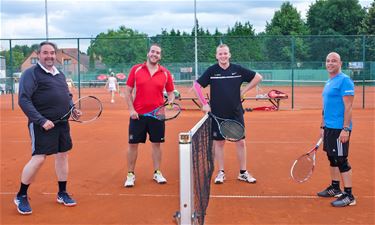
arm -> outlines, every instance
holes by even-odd
[[[135,111],[133,103],[133,98],[132,94],[133,88],[127,85],[125,87],[125,99],[128,106],[128,109],[130,113],[130,117],[133,119],[139,119],[138,113]]]
[[[256,73],[256,74],[252,80],[241,90],[241,96],[245,96],[246,92],[247,92],[253,88],[257,86],[257,84],[261,82],[263,78],[262,77],[259,73]]]
[[[320,135],[322,139],[324,136],[324,130],[325,126],[324,119],[324,110],[322,110],[322,118],[320,126]]]
[[[344,108],[344,120],[343,127],[349,127],[352,117],[352,106],[354,98],[354,96],[350,96],[350,95],[348,96],[343,96]],[[349,139],[349,132],[347,131],[342,130],[340,134],[340,141],[343,143],[347,142]]]
[[[173,91],[169,92],[167,92],[168,98],[168,104],[172,104],[173,103],[175,99],[175,95]]]
[[[18,103],[20,107],[31,122],[38,124],[38,125],[43,126],[48,120],[43,116],[39,113],[33,104],[32,100],[32,96],[34,92],[37,88],[37,83],[35,80],[32,69],[28,69],[30,70],[25,71],[20,80],[19,87],[19,98]]]
[[[206,99],[204,98],[201,85],[196,81],[194,81],[193,86],[193,90],[194,90],[197,97],[202,105],[202,111],[206,112],[210,112],[211,110],[211,109]]]

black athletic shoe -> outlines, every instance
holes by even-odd
[[[318,196],[323,197],[340,197],[342,195],[342,191],[340,189],[336,189],[331,186],[333,185],[330,185],[330,186],[326,188],[326,189],[322,191],[317,193]]]
[[[332,206],[335,207],[340,207],[351,206],[356,205],[356,201],[353,195],[350,195],[344,192],[343,193],[339,198],[332,202],[331,203]]]

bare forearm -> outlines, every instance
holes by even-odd
[[[343,127],[349,127],[352,119],[352,106],[354,98],[354,96],[345,96],[343,97],[344,105],[344,116]]]
[[[244,96],[246,93],[247,92],[258,85],[262,80],[263,79],[261,75],[257,73],[251,82],[246,85],[241,91],[241,96]]]

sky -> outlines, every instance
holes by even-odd
[[[151,36],[159,34],[164,30],[170,31],[172,29],[189,32],[193,30],[194,16],[194,0],[94,0],[47,0],[47,9],[48,26],[46,26],[45,0],[1,0],[0,10],[1,26],[0,37],[4,39],[27,38],[46,38],[46,27],[48,27],[48,37],[53,38],[86,38],[95,37],[102,32],[106,32],[110,29],[116,30],[122,25],[126,27]],[[271,21],[274,14],[284,1],[278,0],[196,0],[196,14],[200,27],[213,33],[216,28],[220,31],[225,33],[229,27],[233,27],[236,21],[243,23],[250,22],[257,33],[264,31],[266,23]],[[305,20],[308,7],[316,0],[289,0],[300,13]],[[364,7],[370,7],[372,0],[360,0],[360,4]]]

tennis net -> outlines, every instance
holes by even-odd
[[[214,167],[214,163],[212,151],[211,124],[211,119],[207,114],[188,132],[179,134],[180,185],[180,211],[175,214],[178,224],[196,224],[203,225],[209,201],[211,179]]]

